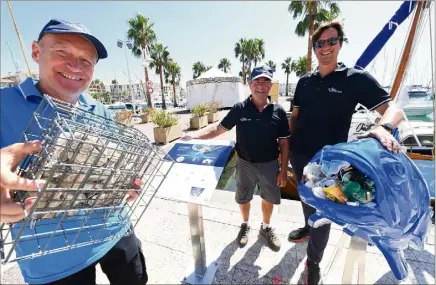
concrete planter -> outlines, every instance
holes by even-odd
[[[207,126],[208,124],[208,118],[205,114],[204,116],[198,117],[192,117],[190,120],[190,128],[193,129],[200,129]]]
[[[156,143],[161,143],[166,144],[172,141],[181,137],[182,133],[181,125],[177,123],[177,125],[165,128],[156,127],[153,129],[154,133],[154,138]]]
[[[146,114],[142,114],[140,115],[141,121],[141,123],[147,123],[152,121],[151,116],[150,114],[144,113]]]
[[[217,113],[209,113],[207,114],[208,122],[209,123],[213,123],[219,120],[219,114]]]

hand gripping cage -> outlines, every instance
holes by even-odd
[[[76,106],[45,96],[42,101],[23,135],[22,142],[42,140],[42,152],[27,156],[20,166],[18,172],[20,176],[31,179],[43,179],[47,182],[43,187],[31,192],[12,189],[10,195],[13,201],[20,202],[23,207],[30,198],[35,202],[24,219],[16,224],[0,224],[0,251],[2,263],[23,260],[70,249],[112,240],[131,233],[143,215],[173,163],[160,148],[151,144],[148,138],[137,129],[120,124],[92,113],[94,106]],[[136,177],[142,179],[143,187],[135,190],[131,186]],[[126,198],[133,191],[139,196],[132,202],[126,202]]]

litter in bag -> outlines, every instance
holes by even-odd
[[[347,162],[364,175],[368,176],[373,181],[374,193],[374,198],[372,202],[364,204],[352,205],[342,204],[320,197],[319,193],[306,186],[304,182],[300,183],[298,189],[302,201],[318,210],[309,219],[309,224],[316,225],[327,219],[343,227],[345,232],[351,236],[356,235],[368,241],[369,245],[376,245],[384,256],[397,280],[403,280],[407,277],[408,272],[403,251],[410,246],[418,250],[422,250],[432,214],[430,203],[429,189],[423,176],[410,158],[404,153],[393,154],[384,148],[376,139],[370,138],[325,147],[314,156],[310,163],[322,164],[332,161],[343,161]]]

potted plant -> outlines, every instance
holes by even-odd
[[[193,129],[200,129],[208,125],[207,117],[206,115],[207,109],[207,105],[203,103],[201,103],[191,109],[192,116],[190,119],[190,128]]]
[[[161,143],[165,144],[181,137],[182,133],[181,125],[179,123],[179,118],[174,114],[170,112],[163,110],[153,112],[152,117],[153,123],[158,126],[153,128],[155,143]]]
[[[218,111],[220,107],[220,102],[218,101],[212,101],[207,105],[208,111],[207,117],[208,119],[208,123],[213,123],[219,120],[219,116]]]
[[[154,112],[157,110],[153,109],[155,108],[149,107],[144,110],[143,111],[140,115],[141,121],[141,123],[147,123],[152,121],[152,117]]]
[[[132,125],[132,121],[133,111],[125,110],[118,112],[115,115],[115,121],[122,124],[130,126]]]

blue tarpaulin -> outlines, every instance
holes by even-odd
[[[417,1],[404,1],[400,7],[389,21],[365,50],[355,64],[355,68],[365,69],[369,63],[373,60],[394,33],[399,25],[406,19],[413,11]]]
[[[351,235],[355,235],[367,240],[370,245],[376,245],[384,255],[396,279],[401,280],[405,279],[408,273],[403,250],[411,246],[418,250],[422,250],[432,214],[430,203],[429,187],[419,169],[405,153],[394,154],[385,149],[376,139],[369,138],[346,143],[342,143],[331,146],[326,146],[313,157],[311,162],[322,163],[328,163],[334,160],[345,161],[358,170],[369,177],[374,183],[375,189],[375,197],[372,203],[355,206],[337,203],[327,199],[319,198],[313,194],[312,189],[306,186],[303,182],[299,184],[298,191],[303,202],[315,208],[317,212],[309,218],[310,224],[325,218],[343,227],[345,232]]]

